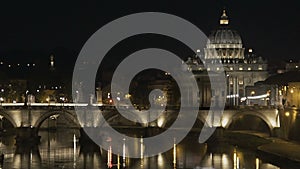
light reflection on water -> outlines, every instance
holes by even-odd
[[[80,131],[71,129],[58,129],[54,131],[40,131],[39,134],[41,137],[41,144],[31,148],[14,146],[14,137],[6,137],[1,139],[0,148],[5,155],[4,169],[24,169],[63,169],[106,169],[109,167],[116,169],[121,169],[125,167],[132,169],[169,169],[192,168],[199,169],[203,168],[230,169],[281,169],[258,158],[255,153],[227,145],[219,145],[209,146],[206,144],[198,144],[194,138],[187,138],[167,152],[153,157],[145,158],[141,150],[141,159],[133,159],[123,158],[122,155],[113,155],[106,151],[100,149],[100,148],[91,152],[84,151],[78,140]],[[123,147],[127,145],[120,143]],[[141,140],[141,147],[143,143]]]

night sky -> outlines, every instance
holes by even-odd
[[[153,11],[170,13],[186,19],[196,25],[208,35],[212,30],[217,28],[219,19],[223,9],[225,6],[230,19],[230,26],[239,32],[242,37],[245,48],[253,48],[257,54],[271,60],[286,60],[290,58],[299,59],[300,21],[300,1],[296,0],[290,1],[258,0],[189,0],[185,1],[173,0],[148,1],[144,0],[131,0],[83,1],[64,1],[53,0],[49,1],[10,1],[5,2],[1,1],[0,14],[0,20],[1,24],[0,29],[0,58],[11,57],[4,54],[7,51],[19,50],[32,51],[38,50],[50,52],[57,47],[61,47],[78,52],[89,37],[103,25],[115,19],[125,15],[138,12]]]

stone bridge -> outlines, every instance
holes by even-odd
[[[2,105],[0,108],[0,120],[6,119],[16,128],[34,128],[38,130],[43,122],[50,117],[55,117],[57,115],[63,115],[79,126],[94,127],[98,127],[103,125],[105,120],[116,126],[129,126],[138,122],[132,122],[123,118],[112,106],[105,106],[91,105],[95,111],[91,111],[87,104],[83,104],[79,105],[79,111],[75,114],[74,104],[61,104],[51,105],[37,104],[29,106],[19,105]],[[249,115],[257,117],[264,121],[270,129],[270,134],[276,128],[280,127],[279,113],[277,109],[273,108],[245,107],[244,108],[240,107],[240,108],[224,110],[220,117],[214,116],[211,118],[206,117],[210,110],[199,110],[198,118],[198,122],[205,123],[209,126],[228,128],[234,120],[242,116]],[[174,121],[178,115],[172,110],[167,110],[154,122],[150,123],[151,126],[155,126],[163,128]],[[139,117],[129,110],[125,112],[134,119]],[[146,127],[147,123],[142,123],[140,127]],[[147,121],[147,119],[139,119],[139,121]],[[101,114],[105,118],[100,118]],[[138,111],[137,109],[132,111]]]

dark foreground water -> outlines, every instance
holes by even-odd
[[[38,132],[41,138],[41,144],[31,148],[25,147],[27,146],[17,148],[14,144],[14,137],[1,137],[0,149],[5,154],[4,169],[105,169],[110,167],[116,169],[120,168],[137,169],[143,168],[146,169],[159,169],[190,168],[201,169],[201,168],[232,169],[291,169],[280,163],[281,167],[271,164],[278,161],[267,161],[259,157],[255,152],[224,144],[213,145],[199,144],[196,142],[197,138],[190,136],[168,152],[150,158],[134,159],[123,158],[122,156],[112,155],[106,151],[101,150],[100,148],[93,151],[84,151],[82,147],[89,147],[86,145],[79,145],[78,141],[79,131],[71,129],[57,129],[50,132],[46,130]]]

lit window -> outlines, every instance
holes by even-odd
[[[243,67],[239,67],[239,70],[243,70]]]

